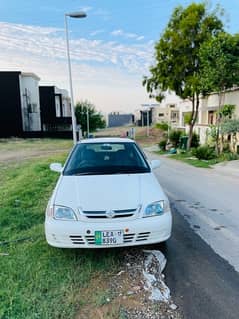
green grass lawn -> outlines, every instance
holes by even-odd
[[[95,277],[105,277],[116,271],[119,260],[119,252],[114,250],[105,250],[101,251],[77,249],[59,249],[48,246],[45,240],[43,227],[45,207],[59,174],[49,171],[50,162],[64,162],[67,152],[65,151],[59,154],[38,159],[36,158],[18,163],[1,163],[0,170],[0,293],[0,318],[5,319],[49,319],[63,318],[69,319],[74,318],[78,310],[83,306],[94,301],[94,292],[100,294],[102,289],[90,285]],[[18,143],[35,147],[40,147],[53,149],[55,144],[61,145],[65,143],[69,146],[69,142],[53,141],[38,142],[36,146],[33,141],[21,141]],[[13,148],[10,141],[7,146],[1,141],[0,146],[0,153],[3,147]],[[84,294],[87,286],[88,294]]]
[[[195,157],[189,152],[174,154],[169,154],[168,152],[162,151],[157,151],[154,153],[161,155],[163,155],[168,154],[168,158],[172,159],[179,160],[195,167],[206,168],[212,168],[212,166],[216,164],[224,161],[227,160],[224,156],[218,157],[214,159],[208,160],[200,160]]]
[[[193,166],[203,168],[211,168],[211,164],[212,165],[217,163],[216,159],[212,160],[207,160],[209,161],[204,160],[200,160],[196,158],[195,158],[190,154],[186,153],[183,153],[179,154],[173,154],[168,157],[170,158],[183,161],[184,162]]]

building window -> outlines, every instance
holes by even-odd
[[[170,117],[170,118],[172,122],[178,122],[179,120],[179,111],[172,111]]]
[[[214,111],[209,111],[208,114],[208,124],[213,125],[214,123]]]
[[[164,113],[159,113],[158,116],[160,117],[164,117]]]
[[[55,101],[56,113],[56,117],[61,117],[62,116],[61,111],[60,101],[60,97],[59,96],[55,96]]]

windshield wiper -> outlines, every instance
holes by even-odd
[[[82,172],[74,174],[76,176],[93,175],[100,175],[105,173],[98,171],[88,171],[86,172]]]
[[[111,168],[103,168],[99,170],[91,170],[85,171],[73,170],[69,172],[68,172],[64,175],[78,176],[97,175],[108,175],[127,174],[135,174],[146,173],[150,171],[146,168],[142,167],[113,167]]]

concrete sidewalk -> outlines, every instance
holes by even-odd
[[[230,161],[219,163],[213,166],[213,168],[217,173],[225,175],[238,176],[239,178],[239,160],[232,160],[234,161]]]

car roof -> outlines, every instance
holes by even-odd
[[[92,138],[80,140],[78,143],[135,143],[135,141],[131,139],[127,138],[123,138],[109,137],[99,138],[101,137],[97,138]]]

